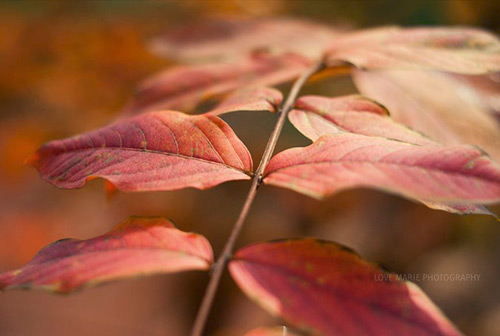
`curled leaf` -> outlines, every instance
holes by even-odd
[[[43,178],[58,187],[65,188],[81,188],[88,180],[98,177],[106,179],[122,191],[137,191],[174,190],[189,187],[201,189],[209,188],[226,181],[248,179],[252,173],[252,161],[248,150],[225,122],[216,116],[208,115],[189,116],[179,112],[169,111],[149,113],[130,118],[92,132],[63,140],[51,141],[40,148],[31,159],[30,163],[37,168]]]
[[[293,326],[315,335],[433,335],[460,335],[460,333],[418,287],[412,283],[401,281],[395,274],[387,273],[365,260],[349,249],[335,243],[310,239],[297,239],[254,244],[237,251],[228,267],[232,276],[242,290],[270,313],[280,316]]]
[[[67,293],[81,288],[85,286],[91,286],[119,279],[157,273],[170,273],[188,270],[207,270],[213,262],[213,254],[209,242],[203,237],[196,234],[183,232],[175,228],[170,221],[160,218],[147,218],[131,217],[106,234],[87,240],[65,239],[53,243],[40,250],[35,257],[24,266],[16,270],[0,273],[0,289],[5,290],[17,288],[28,289],[43,289],[56,292]]]
[[[348,62],[361,69],[389,69],[436,70],[467,74],[478,74],[500,70],[500,42],[496,36],[482,30],[470,28],[447,28],[443,27],[423,28],[412,28],[386,27],[364,30],[342,35],[336,38],[326,50],[326,55],[330,63],[336,64],[340,61]]]

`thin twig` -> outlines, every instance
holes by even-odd
[[[248,213],[256,195],[257,190],[262,181],[263,174],[271,158],[287,116],[288,112],[293,108],[295,101],[300,90],[310,77],[325,67],[324,62],[319,62],[304,72],[296,81],[290,91],[286,100],[280,110],[279,117],[271,134],[258,167],[253,177],[251,186],[241,211],[225,244],[222,251],[215,264],[210,275],[210,279],[208,285],[191,332],[191,336],[201,336],[205,326],[218,287],[223,273],[226,266],[231,257],[235,243],[242,229]]]

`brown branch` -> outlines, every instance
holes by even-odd
[[[227,264],[230,259],[237,239],[242,229],[248,213],[256,195],[257,190],[262,181],[263,174],[271,158],[286,119],[288,113],[293,107],[298,94],[303,86],[311,76],[323,69],[326,65],[322,62],[319,62],[305,71],[296,81],[290,91],[286,100],[280,110],[279,117],[271,134],[258,167],[253,177],[251,186],[241,211],[225,244],[222,251],[215,264],[210,275],[210,279],[193,327],[191,332],[191,336],[201,336],[205,326],[221,278]]]

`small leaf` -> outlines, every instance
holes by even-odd
[[[338,32],[330,27],[303,20],[293,19],[240,19],[219,17],[215,19],[202,21],[167,30],[164,34],[154,39],[151,44],[152,51],[162,56],[187,61],[199,61],[232,60],[242,58],[255,51],[264,51],[276,54],[281,53],[293,53],[307,57],[315,58],[319,56],[325,44],[336,37]]]
[[[229,126],[218,117],[210,115],[199,115],[191,116],[172,111],[164,111],[150,113],[127,119],[95,131],[67,139],[49,142],[40,148],[29,162],[37,168],[43,178],[58,187],[65,188],[80,188],[89,180],[98,177],[103,178],[114,184],[120,191],[142,191],[175,190],[188,187],[203,189],[209,188],[226,181],[249,179],[252,171],[252,160],[247,148],[237,137]]]
[[[314,141],[323,135],[347,132],[365,135],[382,137],[425,146],[438,146],[438,144],[425,136],[393,121],[384,107],[366,98],[359,96],[351,96],[330,98],[315,96],[305,96],[297,100],[295,107],[289,114],[289,119],[299,131]],[[425,205],[431,208],[459,214],[481,214],[495,216],[492,212],[483,205],[452,203],[443,203],[420,200]]]
[[[318,198],[326,197],[344,189],[358,187],[372,187],[403,195],[409,198],[425,200],[429,202],[488,204],[500,201],[500,168],[478,149],[470,146],[420,146],[383,138],[344,133],[322,136],[313,145],[303,148],[296,148],[285,150],[272,158],[265,172],[264,183],[288,188]]]
[[[172,67],[144,81],[140,86],[133,100],[125,109],[125,113],[135,113],[166,109],[180,110],[188,112],[193,111],[202,101],[223,95],[238,88],[272,85],[288,81],[297,77],[309,66],[310,61],[302,57],[290,54],[278,56],[262,54],[256,54],[235,63],[220,63]]]
[[[160,218],[147,218],[131,217],[106,234],[87,240],[65,239],[53,243],[40,250],[36,256],[24,266],[19,269],[0,274],[0,289],[5,290],[17,288],[30,289],[43,289],[56,292],[67,293],[86,286],[91,286],[119,279],[157,273],[170,273],[188,270],[207,270],[213,262],[212,250],[208,241],[203,237],[196,234],[183,232],[175,228],[170,221]]]
[[[350,96],[331,98],[316,96],[306,96],[298,99],[295,105],[295,109],[290,112],[289,118],[293,125],[302,133],[313,141],[317,140],[322,135],[344,132],[348,132],[365,135],[384,137],[421,145],[438,145],[434,141],[404,126],[393,121],[390,117],[387,109],[379,104],[369,99],[359,96]]]
[[[272,314],[280,316],[292,325],[317,335],[459,335],[461,334],[415,284],[399,280],[395,274],[386,273],[374,265],[363,260],[360,256],[348,249],[335,243],[310,239],[291,240],[260,243],[248,246],[238,251],[230,262],[229,269],[233,278],[244,292]]]
[[[327,49],[326,54],[330,63],[335,65],[340,61],[348,62],[362,69],[391,69],[436,70],[468,74],[478,74],[500,70],[500,43],[497,37],[487,32],[478,29],[466,28],[446,28],[442,27],[426,28],[411,28],[387,27],[359,31],[337,37]]]
[[[464,87],[463,81],[457,81],[457,77],[434,72],[383,71],[369,72],[355,71],[353,76],[357,87],[363,94],[384,104],[391,112],[393,119],[425,134],[443,144],[452,145],[464,143],[478,145],[489,153],[496,161],[500,163],[500,126],[488,110],[470,98],[471,87]],[[481,95],[479,91],[475,91],[477,95]]]
[[[278,112],[280,106],[283,98],[281,92],[275,89],[267,87],[251,87],[238,90],[231,94],[212,110],[207,114],[218,115],[230,112],[243,111],[268,111],[272,113]]]

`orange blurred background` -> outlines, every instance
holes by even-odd
[[[249,186],[248,182],[230,182],[207,191],[188,190],[158,193],[119,194],[107,201],[102,180],[93,181],[81,190],[60,190],[41,180],[34,169],[24,166],[24,160],[45,141],[69,136],[101,126],[113,119],[131,96],[139,80],[171,64],[150,54],[147,49],[148,40],[168,27],[209,15],[280,16],[291,15],[328,23],[362,27],[386,24],[416,25],[423,24],[438,25],[463,24],[480,26],[499,33],[500,2],[494,1],[344,1],[227,0],[223,1],[38,1],[0,2],[0,224],[0,272],[24,265],[42,246],[63,237],[86,238],[102,234],[130,215],[160,215],[172,219],[180,229],[197,231],[208,237],[217,253],[221,248],[239,211]],[[355,190],[341,193],[322,203],[290,191],[264,186],[260,190],[238,245],[263,240],[300,236],[310,236],[336,241],[353,248],[369,259],[403,274],[458,274],[479,273],[480,282],[424,281],[418,284],[465,333],[473,335],[500,335],[500,225],[494,219],[483,216],[457,216],[433,210],[397,197],[370,190]],[[61,296],[40,292],[15,291],[0,293],[0,335],[187,335],[206,285],[207,273],[190,273],[129,280],[83,291],[69,296]],[[218,293],[206,335],[241,335],[255,326],[281,324],[240,293],[226,273]],[[273,115],[236,113],[225,117],[252,152],[255,163],[259,159],[275,120]],[[331,95],[355,92],[350,78],[322,80],[307,87],[304,92]],[[277,150],[309,143],[289,125],[285,129]]]

